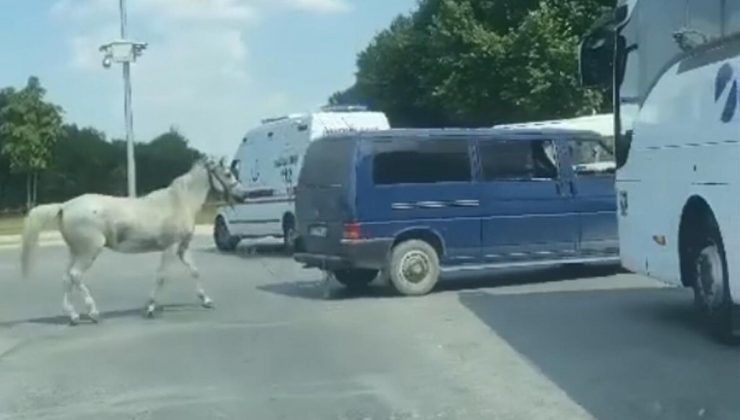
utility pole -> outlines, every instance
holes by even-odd
[[[136,197],[136,170],[134,148],[133,113],[132,110],[132,93],[130,77],[130,66],[141,54],[148,44],[140,42],[134,42],[127,39],[127,19],[126,0],[119,0],[120,22],[120,39],[111,42],[100,47],[100,51],[104,53],[103,64],[103,68],[109,68],[113,62],[121,63],[123,68],[124,94],[124,113],[126,134],[127,150],[127,167],[128,193],[129,197]]]

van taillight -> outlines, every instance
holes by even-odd
[[[361,227],[359,223],[348,223],[344,225],[344,233],[343,235],[344,239],[352,240],[356,240],[361,238]]]

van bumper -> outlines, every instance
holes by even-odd
[[[304,250],[294,254],[294,260],[300,263],[303,263],[305,268],[316,268],[328,270],[334,270],[358,268],[365,269],[381,269],[385,267],[389,251],[393,242],[393,238],[375,238],[373,239],[349,240],[342,240],[339,245],[335,253],[330,254],[318,253],[314,253],[309,250]]]

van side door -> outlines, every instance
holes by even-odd
[[[525,261],[566,259],[574,257],[579,231],[578,218],[574,211],[572,198],[561,176],[557,149],[554,142],[549,140],[518,140],[493,139],[479,141],[478,146],[482,187],[481,200],[485,216],[482,222],[483,255],[486,263],[503,265]]]
[[[571,165],[572,179],[571,189],[579,219],[580,232],[579,245],[580,253],[585,256],[613,256],[618,254],[619,247],[617,219],[615,180],[615,160],[610,148],[598,137],[592,138],[576,138],[567,140],[567,151]]]
[[[359,220],[373,237],[395,238],[413,232],[430,233],[440,240],[444,253],[440,256],[443,265],[450,265],[479,262],[481,237],[479,188],[473,181],[472,144],[465,138],[422,138],[373,139],[364,143],[356,192]]]

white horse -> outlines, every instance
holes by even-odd
[[[76,289],[83,295],[88,315],[93,322],[98,322],[100,315],[95,302],[82,280],[83,275],[91,266],[103,248],[129,254],[155,252],[162,252],[161,261],[145,312],[146,317],[152,317],[157,309],[157,295],[163,286],[167,267],[178,258],[187,266],[196,284],[197,296],[204,307],[213,308],[213,302],[201,285],[199,274],[189,250],[189,245],[193,236],[196,216],[204,204],[211,188],[225,195],[229,202],[239,185],[238,181],[223,164],[204,159],[195,163],[189,172],[176,178],[169,186],[139,198],[118,197],[95,194],[84,194],[63,203],[41,205],[32,209],[27,216],[24,227],[21,260],[23,276],[27,278],[33,262],[33,253],[37,245],[40,232],[45,228],[56,224],[70,252],[70,260],[63,278],[64,289],[63,308],[73,326],[80,318],[70,300],[70,293]]]

